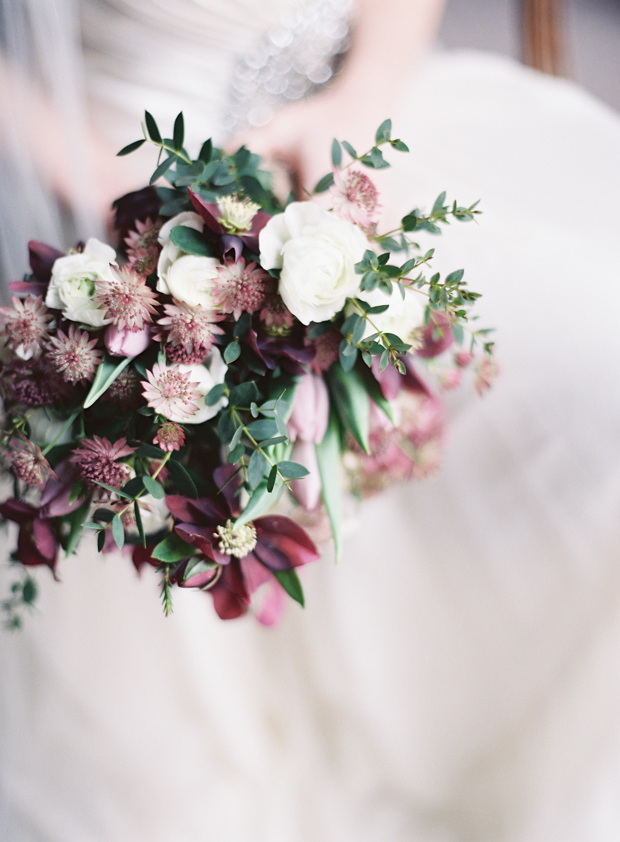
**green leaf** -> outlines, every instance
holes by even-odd
[[[210,162],[212,154],[213,148],[212,140],[208,138],[203,144],[200,151],[199,156],[199,160],[203,161],[206,165]]]
[[[194,481],[184,466],[179,462],[174,459],[170,459],[166,466],[172,479],[176,486],[179,492],[183,495],[194,499],[198,499],[198,492]]]
[[[418,224],[418,217],[415,212],[411,213],[402,218],[401,223],[404,232],[409,232],[414,231]]]
[[[272,570],[273,574],[277,580],[291,598],[297,602],[303,607],[305,607],[305,603],[303,591],[296,569],[292,568],[288,570]]]
[[[104,530],[101,530],[97,536],[97,546],[98,552],[102,552],[105,545],[105,541],[106,539]]]
[[[464,269],[459,269],[461,270],[456,270],[452,272],[445,278],[444,285],[459,284],[464,274]]]
[[[114,540],[118,548],[121,549],[124,545],[125,541],[125,537],[124,528],[120,516],[116,513],[113,518],[111,523],[112,533]]]
[[[166,453],[158,447],[150,444],[143,444],[136,450],[136,455],[143,456],[149,458],[162,459],[165,457]]]
[[[170,235],[171,242],[187,254],[191,254],[201,256],[213,256],[213,252],[200,232],[194,229],[184,225],[179,225],[172,228]]]
[[[244,339],[247,335],[251,327],[252,318],[250,313],[243,313],[235,325],[233,332],[234,339],[240,340]]]
[[[183,113],[180,111],[175,120],[173,132],[173,145],[178,152],[182,149],[184,140],[184,122]]]
[[[237,427],[234,421],[230,410],[223,411],[219,417],[217,429],[220,440],[225,444],[229,444],[235,434]]]
[[[220,384],[216,384],[207,394],[205,398],[205,402],[207,406],[212,406],[219,402],[224,395],[226,390],[226,385],[222,383]]]
[[[242,383],[231,390],[229,397],[229,406],[246,407],[254,402],[255,403],[260,397],[258,389],[254,381],[246,381],[248,382]]]
[[[340,429],[336,412],[332,409],[324,438],[320,444],[315,445],[317,459],[322,486],[322,498],[329,517],[335,549],[336,561],[339,559],[341,548],[342,520],[342,493],[340,469],[341,461]]]
[[[124,147],[117,153],[117,157],[128,155],[142,146],[146,142],[144,138],[129,144]]]
[[[189,560],[183,574],[183,582],[185,583],[191,578],[201,573],[216,570],[219,565],[215,562],[208,561],[203,558],[197,558]],[[214,579],[212,579],[209,583],[210,584],[214,583]]]
[[[154,479],[148,475],[144,475],[142,478],[143,483],[148,493],[152,495],[156,499],[163,499],[165,496],[165,492],[162,486]]]
[[[156,545],[152,552],[152,557],[157,560],[167,563],[174,563],[194,554],[195,548],[181,539],[175,532],[164,539]]]
[[[409,152],[409,148],[402,140],[399,139],[391,141],[391,145],[394,150],[405,152]]]
[[[176,155],[171,155],[160,163],[151,176],[149,181],[149,185],[153,184],[163,175],[167,172],[176,159]]]
[[[97,508],[93,514],[93,518],[96,520],[105,522],[106,523],[110,523],[114,516],[114,512],[108,509],[102,508]]]
[[[243,424],[240,424],[237,428],[229,445],[232,451],[237,447],[239,443],[244,430]]]
[[[254,450],[251,457],[248,465],[247,474],[248,481],[253,490],[257,488],[261,482],[268,466],[267,460],[264,454],[261,450]]]
[[[121,490],[105,484],[105,483],[95,480],[96,483],[110,492],[119,496],[126,499],[132,499],[130,495],[127,494]]]
[[[90,500],[86,500],[82,505],[71,514],[69,518],[70,526],[70,532],[67,540],[66,553],[66,557],[72,555],[77,545],[84,524],[90,508]]]
[[[321,193],[327,190],[333,183],[333,173],[328,173],[320,179],[314,187],[313,194]]]
[[[145,111],[145,121],[148,133],[150,138],[156,143],[161,143],[162,139],[156,122],[152,115],[147,111]]]
[[[310,473],[306,467],[296,462],[290,461],[282,461],[278,463],[278,469],[281,475],[288,479],[297,479],[305,477]]]
[[[368,394],[359,374],[355,369],[345,374],[341,366],[336,364],[326,373],[326,378],[332,400],[345,429],[351,433],[361,446],[365,453],[370,454],[369,441],[369,416],[370,410]]]
[[[275,486],[278,476],[277,465],[273,465],[269,474],[267,485],[267,490],[270,494],[274,490]]]
[[[252,493],[244,510],[241,514],[235,521],[234,527],[236,528],[258,517],[275,501],[278,489],[282,486],[282,481],[277,476],[277,468],[276,471],[276,482],[272,491],[268,491],[268,480],[264,479]]]
[[[234,342],[229,343],[224,350],[223,356],[226,363],[229,364],[235,361],[239,357],[241,352],[239,344],[237,341],[232,341]]]
[[[352,145],[346,141],[341,141],[342,145],[348,153],[353,159],[357,159],[357,155],[356,151]]]
[[[119,364],[109,356],[105,354],[98,368],[94,380],[84,403],[84,410],[93,405],[107,390],[127,365],[131,362],[132,358],[124,357]]]
[[[24,603],[31,605],[35,602],[37,595],[37,586],[35,580],[28,576],[25,580],[22,586],[22,599]]]
[[[377,381],[372,372],[368,371],[361,375],[370,398],[385,414],[392,424],[396,425],[397,423],[391,402],[385,398]]]
[[[242,457],[245,453],[246,448],[244,444],[239,444],[233,448],[229,454],[228,459],[229,464],[236,464]]]
[[[332,163],[334,167],[339,167],[342,161],[342,150],[340,144],[337,139],[334,138],[332,143],[331,156]]]
[[[246,426],[247,431],[254,439],[259,440],[269,439],[277,435],[279,431],[277,422],[275,420],[268,418],[260,418]]]
[[[432,213],[435,213],[442,209],[445,203],[446,196],[446,192],[444,190],[437,198],[433,204]]]
[[[141,541],[143,547],[146,547],[146,539],[139,505],[137,499],[134,503],[134,512],[136,523]]]
[[[384,140],[389,140],[390,138],[392,127],[392,123],[391,119],[385,119],[378,128],[375,135],[375,142],[379,143]]]
[[[71,414],[59,431],[53,440],[41,451],[44,456],[53,448],[56,443],[72,425],[77,417],[81,411],[81,408],[78,408]]]

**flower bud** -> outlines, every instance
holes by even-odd
[[[315,374],[305,373],[299,380],[295,394],[293,409],[288,425],[289,434],[291,441],[299,440],[306,442],[320,443],[324,437],[327,426],[329,413],[329,397],[326,385],[322,377]]]
[[[150,345],[150,327],[144,326],[141,330],[133,331],[127,328],[119,329],[114,325],[109,325],[104,334],[104,342],[109,353],[116,356],[133,357],[143,352]]]

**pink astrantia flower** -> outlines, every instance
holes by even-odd
[[[7,307],[0,307],[0,333],[6,337],[6,344],[22,358],[28,359],[38,352],[48,337],[48,328],[51,318],[41,296],[35,297],[30,295],[22,302],[16,296],[12,297],[13,308]]]
[[[2,370],[2,378],[5,396],[9,401],[23,404],[33,407],[38,407],[55,404],[63,404],[71,393],[71,387],[58,372],[51,361],[47,356],[43,355],[36,359],[32,359],[27,361],[17,358],[10,361]]]
[[[223,334],[223,330],[215,322],[223,318],[200,306],[192,306],[179,302],[164,305],[166,316],[158,320],[158,324],[165,328],[158,338],[165,343],[165,350],[167,358],[176,363],[189,365],[202,363],[209,354],[217,336]]]
[[[294,318],[291,312],[289,311],[281,297],[277,292],[273,291],[266,294],[259,316],[267,333],[274,336],[287,335],[291,331],[294,322]]]
[[[147,277],[156,269],[160,250],[158,239],[161,223],[148,219],[144,222],[134,220],[135,230],[131,231],[125,239],[125,244],[127,245],[128,267],[142,277]]]
[[[310,369],[316,374],[320,374],[328,370],[339,357],[339,347],[342,340],[342,334],[331,329],[311,340],[306,338],[306,344],[313,346],[315,351],[315,356],[310,365]]]
[[[168,452],[178,450],[182,447],[185,441],[185,435],[181,427],[173,421],[167,421],[162,424],[153,440],[153,444],[158,446],[163,450]]]
[[[169,367],[155,363],[151,372],[147,370],[148,381],[142,381],[143,393],[148,405],[157,412],[172,420],[182,420],[190,418],[198,408],[198,402],[202,395],[195,387],[199,384],[190,381],[191,372],[184,372],[175,367]]]
[[[344,172],[335,167],[334,172],[334,183],[330,189],[329,193],[332,200],[332,208],[337,215],[365,229],[370,229],[377,220],[381,207],[378,200],[378,192],[375,186],[367,174],[358,170],[351,170]]]
[[[140,378],[132,367],[128,365],[117,377],[110,386],[103,396],[103,400],[118,405],[122,412],[126,412],[139,406],[142,394]]]
[[[494,358],[485,355],[475,369],[475,379],[474,383],[476,392],[480,395],[484,394],[493,384],[499,375],[500,371],[499,365]]]
[[[97,338],[91,339],[87,331],[82,331],[74,325],[70,325],[67,336],[60,328],[55,337],[50,337],[49,352],[49,357],[57,371],[61,373],[65,381],[75,383],[81,380],[92,381],[98,366],[101,362],[102,352],[95,349]]]
[[[6,457],[15,476],[27,485],[43,489],[50,478],[57,477],[37,444],[25,438],[13,439],[9,442],[9,447]]]
[[[145,282],[143,277],[125,266],[119,270],[111,266],[112,279],[99,279],[95,282],[96,288],[95,301],[104,310],[106,319],[111,319],[113,324],[119,329],[127,328],[133,330],[141,330],[145,324],[152,321],[151,314],[156,313],[157,296]]]
[[[212,297],[223,313],[234,313],[234,318],[238,320],[243,311],[252,313],[261,308],[272,277],[254,262],[247,265],[241,256],[237,262],[228,261],[223,265],[219,266]]]
[[[73,453],[71,461],[78,465],[82,479],[90,489],[106,493],[97,483],[102,482],[111,487],[120,489],[127,480],[129,475],[129,466],[118,461],[132,454],[137,448],[128,446],[125,437],[112,444],[107,438],[100,438],[96,435],[91,439],[83,439],[78,447]]]

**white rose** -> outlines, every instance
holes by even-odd
[[[53,265],[51,277],[46,297],[46,305],[51,308],[62,310],[64,318],[95,327],[100,327],[112,321],[105,318],[105,309],[100,308],[93,299],[96,280],[113,280],[110,264],[116,265],[116,253],[111,247],[94,238],[90,238],[82,252],[58,258]]]
[[[170,219],[162,228],[159,234],[159,241],[162,246],[157,269],[158,277],[157,290],[170,295],[180,302],[193,306],[201,306],[207,309],[214,309],[214,303],[211,295],[217,275],[217,267],[221,264],[214,258],[187,254],[172,243],[170,239],[170,233],[174,227],[182,225],[203,232],[204,223],[201,217],[193,212],[184,212]]]
[[[165,528],[170,523],[170,513],[165,503],[165,499],[156,499],[151,494],[147,494],[138,499],[143,529],[146,535],[154,534]],[[138,535],[139,533],[137,526],[131,525],[128,529],[129,534]]]
[[[355,273],[354,265],[362,259],[369,244],[361,229],[310,202],[298,202],[289,204],[284,213],[273,216],[259,234],[261,265],[267,269],[281,269],[279,292],[289,310],[304,324],[328,320],[342,309],[347,298],[355,295],[359,288],[360,276]]]
[[[205,397],[215,385],[223,383],[228,368],[221,355],[218,348],[214,347],[208,359],[204,364],[190,365],[179,365],[178,369],[183,372],[190,372],[190,382],[198,384],[195,389],[202,394],[198,402],[198,408],[190,418],[177,418],[170,416],[170,420],[180,422],[184,424],[199,424],[214,417],[229,401],[226,397],[221,398],[217,403],[211,406],[205,403]]]
[[[413,290],[406,289],[404,300],[398,288],[394,288],[390,296],[378,288],[368,292],[359,292],[357,297],[364,300],[372,306],[388,305],[388,309],[382,313],[370,315],[371,320],[378,330],[387,333],[392,333],[398,336],[406,343],[411,345],[415,348],[420,346],[420,331],[424,323],[426,300],[424,296]],[[368,336],[376,332],[375,328],[368,321],[364,336]]]

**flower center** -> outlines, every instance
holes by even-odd
[[[221,215],[216,219],[228,233],[241,233],[249,231],[254,217],[260,208],[260,206],[246,199],[240,201],[235,194],[232,196],[224,196],[217,200],[218,209]]]
[[[234,528],[232,520],[228,519],[225,525],[219,525],[216,529],[216,533],[219,539],[219,550],[224,554],[231,555],[238,558],[242,558],[249,554],[255,547],[257,543],[257,534],[254,525],[250,523]]]

